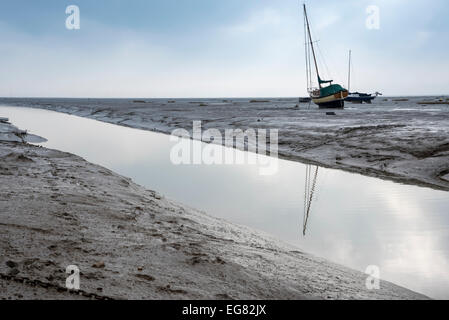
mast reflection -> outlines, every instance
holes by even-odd
[[[303,228],[303,236],[307,235],[306,234],[308,221],[310,213],[317,180],[319,168],[318,166],[306,165],[306,170],[304,198],[304,205]]]

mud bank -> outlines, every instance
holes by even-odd
[[[89,163],[75,155],[21,143],[0,141],[0,265],[0,298],[7,299],[315,299],[425,299],[426,297],[382,280],[380,290],[366,290],[366,274],[325,261],[282,243],[262,233],[218,219],[165,198],[156,192],[148,190],[105,168]],[[66,269],[71,264],[80,268],[81,292],[71,292],[65,289]]]
[[[244,130],[250,128],[279,129],[279,154],[281,158],[329,167],[408,184],[418,185],[449,191],[449,181],[447,177],[449,170],[449,107],[445,105],[440,106],[418,104],[425,98],[417,97],[400,99],[379,98],[371,105],[346,105],[346,109],[336,111],[334,115],[326,116],[326,111],[307,104],[296,105],[296,99],[276,98],[262,101],[246,99],[210,99],[196,100],[180,99],[176,100],[150,99],[136,101],[125,99],[0,99],[0,103],[5,105],[35,107],[67,113],[125,126],[170,134],[174,129],[181,128],[191,131],[193,121],[202,120],[203,130],[214,128],[221,130],[238,128]],[[428,100],[433,102],[436,98],[424,97]]]

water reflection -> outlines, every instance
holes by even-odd
[[[380,267],[382,278],[436,298],[449,298],[449,193],[429,189],[403,185],[350,173],[313,166],[307,167],[300,163],[280,160],[278,174],[271,176],[260,176],[258,166],[244,165],[222,166],[218,165],[174,166],[170,161],[171,144],[168,136],[102,123],[96,121],[38,109],[0,107],[0,113],[19,127],[43,136],[49,140],[44,146],[77,154],[92,162],[105,166],[123,175],[130,177],[136,182],[185,204],[205,211],[209,214],[263,231],[298,247],[302,250],[361,271],[365,270],[368,265],[376,265]]]
[[[303,229],[303,236],[307,235],[306,234],[307,226],[312,205],[315,190],[316,186],[319,168],[318,166],[306,165],[305,183],[304,194],[304,206]]]

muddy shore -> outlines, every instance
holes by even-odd
[[[193,121],[201,119],[203,130],[214,128],[224,131],[226,129],[279,129],[279,154],[281,158],[315,164],[408,184],[416,185],[449,191],[449,104],[435,105],[431,103],[442,99],[437,97],[416,97],[414,98],[378,98],[373,105],[347,105],[345,110],[336,110],[334,115],[326,115],[326,111],[304,103],[298,106],[295,99],[269,99],[263,100],[237,99],[205,99],[201,100],[177,99],[170,100],[156,99],[137,100],[125,99],[0,99],[0,104],[40,108],[72,114],[120,125],[170,134],[175,129],[181,128],[191,131]]]
[[[165,198],[156,192],[148,190],[109,170],[87,162],[78,156],[18,142],[2,142],[0,148],[0,298],[5,299],[425,299],[426,297],[382,280],[380,290],[366,290],[366,275],[310,255],[259,232],[218,219]],[[65,267],[76,264],[81,270],[81,292],[70,292],[65,287]]]

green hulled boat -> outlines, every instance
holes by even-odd
[[[316,59],[315,50],[310,30],[310,26],[307,14],[305,3],[303,6],[304,10],[304,21],[305,39],[306,37],[305,46],[306,66],[306,70],[308,89],[309,94],[313,102],[321,108],[343,108],[345,99],[348,95],[348,91],[339,84],[332,84],[333,80],[322,80],[320,76]],[[312,70],[311,63],[313,59],[318,82],[318,88],[312,86]]]

